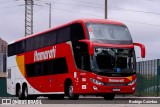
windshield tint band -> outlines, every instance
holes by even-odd
[[[126,26],[118,25],[105,24],[93,23],[88,23],[86,24],[87,28],[87,33],[89,37],[90,40],[97,43],[102,43],[117,44],[131,44],[133,43],[132,40],[131,36],[129,32],[129,31]]]

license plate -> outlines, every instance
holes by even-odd
[[[119,92],[120,90],[120,88],[113,88],[112,91],[114,91]]]

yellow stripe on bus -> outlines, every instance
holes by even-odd
[[[132,76],[130,76],[126,78],[129,79],[131,82],[132,80]]]
[[[25,77],[25,68],[24,59],[24,55],[20,56],[16,56],[16,61],[19,69],[23,76]]]

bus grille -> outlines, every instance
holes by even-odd
[[[126,82],[125,84],[114,84],[108,83],[104,83],[105,86],[127,86]]]

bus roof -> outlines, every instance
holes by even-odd
[[[75,23],[88,23],[86,22],[91,23],[100,23],[109,24],[124,25],[124,24],[118,21],[111,20],[105,19],[96,19],[82,18],[83,19],[78,19],[65,24],[52,28],[38,33],[33,34],[28,36],[15,41],[10,43],[10,44],[18,42],[32,37],[37,36],[41,34],[46,33],[50,31],[58,29],[63,27],[68,26]]]

